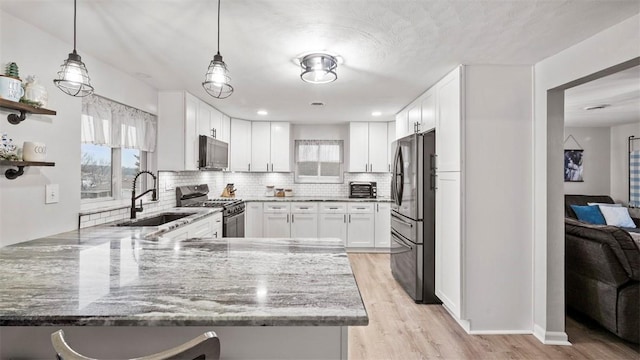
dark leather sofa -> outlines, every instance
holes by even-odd
[[[567,307],[586,315],[623,339],[636,343],[640,343],[640,250],[627,231],[613,226],[593,225],[578,221],[570,205],[587,205],[587,202],[614,203],[610,196],[565,195],[565,291]],[[640,227],[640,219],[633,219],[636,224]]]

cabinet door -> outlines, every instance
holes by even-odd
[[[198,107],[197,120],[198,134],[213,137],[212,126],[213,128],[212,119],[212,108],[207,104],[199,100],[198,101]]]
[[[408,115],[408,134],[416,132],[416,128],[420,126],[422,117],[421,113],[421,109],[419,101],[417,101],[409,106]]]
[[[374,247],[374,227],[375,225],[374,214],[355,213],[357,214],[348,214],[348,224],[347,247],[351,248],[364,247]]]
[[[425,93],[421,100],[421,115],[420,132],[424,132],[433,129],[436,125],[436,87],[434,86]]]
[[[318,238],[338,238],[343,240],[345,246],[347,246],[346,240],[347,240],[347,214],[319,214]]]
[[[368,172],[369,160],[368,156],[369,146],[368,142],[369,140],[369,124],[365,122],[351,122],[349,125],[349,172]]]
[[[461,285],[461,180],[459,172],[441,172],[437,174],[436,205],[436,233],[435,246],[436,256],[435,260],[436,266],[436,294],[443,302],[456,316],[460,317]]]
[[[245,223],[245,237],[263,237],[263,204],[259,202],[250,202],[246,204]]]
[[[391,208],[390,203],[376,203],[375,218],[375,238],[374,242],[376,248],[380,248],[388,250],[390,246],[390,214]]]
[[[198,170],[198,140],[197,127],[198,99],[188,94],[185,94],[185,132],[184,136],[185,142],[185,170]]]
[[[388,172],[388,153],[387,124],[383,122],[376,123],[372,122],[369,125],[369,139],[368,143],[369,163],[369,172]]]
[[[271,126],[270,130],[271,140],[270,152],[271,156],[270,163],[271,164],[270,171],[281,172],[289,172],[291,167],[290,164],[290,124],[287,122],[271,122]]]
[[[231,120],[230,155],[230,171],[249,171],[251,162],[251,153],[252,143],[251,145],[252,131],[251,122],[245,120],[233,119]]]
[[[208,218],[193,223],[193,228],[189,232],[189,238],[203,238],[212,237],[214,234],[214,221],[212,217]]]
[[[218,136],[219,139],[226,142],[230,142],[230,131],[231,121],[230,117],[221,113],[221,123],[222,121],[221,127],[222,131],[221,132]]]
[[[318,238],[318,214],[304,213],[297,213],[295,214],[291,214],[291,237],[296,238]]]
[[[251,172],[263,172],[270,171],[271,165],[270,157],[271,145],[271,137],[270,122],[252,122],[251,125]]]
[[[401,138],[407,135],[409,135],[410,131],[409,132],[408,117],[408,110],[404,110],[402,111],[396,115],[396,123],[395,121],[396,129],[396,138]]]
[[[392,142],[396,140],[396,130],[395,121],[394,123],[393,121],[388,123],[387,132],[388,139],[387,144],[388,152],[387,156],[387,160],[388,166],[386,171],[391,172],[391,167],[393,162],[395,151],[395,150],[392,145]]]
[[[211,136],[217,139],[222,140],[223,131],[222,130],[222,113],[216,109],[210,106],[210,132],[209,136]]]
[[[290,223],[289,225],[290,213],[264,213],[263,218],[264,233],[264,237],[271,238],[290,238]]]
[[[458,68],[450,73],[437,84],[437,113],[436,124],[437,134],[436,143],[437,165],[439,171],[460,171],[461,167],[461,81],[460,73],[462,69]]]
[[[215,215],[214,214],[213,233],[212,237],[217,238],[222,238],[223,236],[223,222],[222,214],[220,213]]]

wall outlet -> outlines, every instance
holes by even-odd
[[[49,184],[45,186],[45,204],[58,203],[59,201],[59,184]]]

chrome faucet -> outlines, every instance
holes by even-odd
[[[152,192],[152,201],[157,201],[156,180],[156,176],[152,172],[144,170],[146,171],[141,171],[137,173],[133,181],[133,184],[131,200],[131,214],[130,218],[135,220],[136,216],[136,212],[143,212],[142,200],[140,200],[140,207],[135,207],[135,201],[139,198],[145,195],[150,192]],[[137,196],[135,194],[137,179],[141,175],[145,173],[150,175],[153,177],[154,183],[153,188],[148,190]]]

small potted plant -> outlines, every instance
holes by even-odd
[[[15,62],[11,62],[6,66],[4,75],[0,75],[0,98],[8,100],[17,102],[21,99],[24,94],[24,90],[22,87],[22,81],[19,76],[19,70],[18,66]]]

